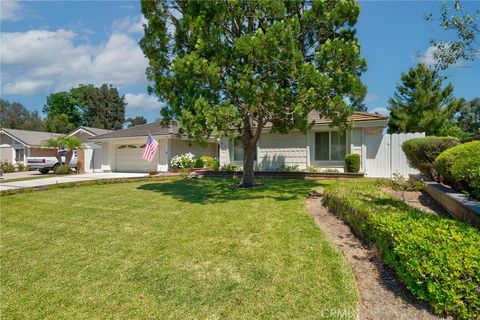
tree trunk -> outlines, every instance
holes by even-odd
[[[250,188],[248,187],[253,187],[255,185],[254,178],[254,156],[255,152],[256,144],[252,144],[251,143],[247,144],[244,144],[244,151],[243,170],[243,174],[242,178],[241,187]]]
[[[68,167],[70,163],[73,156],[73,150],[68,150],[70,151],[67,151],[65,159],[65,163]]]

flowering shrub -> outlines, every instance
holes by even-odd
[[[171,164],[172,166],[180,169],[185,168],[192,168],[195,162],[195,157],[196,156],[191,153],[186,153],[186,154],[174,156],[171,160]]]

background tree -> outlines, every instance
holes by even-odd
[[[148,22],[144,27],[146,33],[139,44],[149,61],[147,77],[155,84],[148,89],[169,105],[161,110],[165,122],[178,119],[184,131],[199,142],[212,135],[227,135],[233,127],[242,138],[244,153],[242,187],[254,186],[254,151],[262,130],[267,123],[271,123],[273,131],[284,133],[296,128],[304,132],[311,126],[307,117],[312,110],[317,110],[321,115],[332,119],[334,126],[347,127],[346,120],[355,108],[363,108],[362,102],[366,91],[359,78],[367,63],[360,57],[360,47],[353,28],[360,12],[359,5],[354,0],[328,2],[322,1],[231,1],[143,0],[142,12]]]
[[[124,96],[120,96],[118,90],[111,85],[104,84],[99,87],[95,87],[92,85],[81,85],[77,88],[72,88],[71,93],[80,103],[80,108],[82,113],[83,125],[91,127],[108,129],[111,130],[121,129],[125,120],[125,110],[126,104]]]
[[[147,123],[147,119],[142,116],[137,116],[134,118],[128,117],[130,118],[126,119],[126,123],[128,128],[133,127],[138,125],[142,125]]]
[[[76,137],[68,136],[60,136],[62,137],[50,138],[46,140],[41,145],[48,148],[52,148],[56,150],[55,154],[57,159],[60,164],[64,163],[59,152],[63,150],[67,152],[65,159],[65,163],[68,167],[73,156],[73,150],[77,150],[82,148],[82,144]]]
[[[71,131],[77,127],[74,124],[70,123],[69,118],[66,114],[58,114],[60,115],[55,115],[48,117],[45,121],[45,128],[47,132],[63,133],[67,133]]]
[[[74,95],[69,92],[59,92],[51,94],[47,97],[47,101],[43,108],[43,111],[47,117],[47,118],[54,122],[58,122],[58,119],[53,119],[56,117],[62,115],[66,116],[67,120],[71,127],[75,128],[84,124],[82,116],[81,101]],[[64,118],[65,117],[61,117],[63,122]]]
[[[27,109],[21,104],[17,102],[10,103],[9,101],[0,98],[0,126],[5,128],[26,130],[37,131],[44,131],[44,125],[43,121],[40,117],[36,111],[31,112]]]
[[[388,133],[417,132],[426,132],[427,135],[437,135],[444,124],[451,120],[453,116],[459,109],[464,100],[453,98],[453,87],[450,82],[446,87],[442,88],[442,81],[445,79],[439,75],[438,71],[428,68],[423,64],[419,64],[414,68],[410,68],[409,73],[402,73],[401,78],[402,83],[397,86],[394,97],[389,99],[390,120],[388,127]]]
[[[476,135],[480,135],[480,98],[476,98],[464,104],[460,109],[457,119],[457,124],[459,128],[466,132]]]
[[[437,21],[443,30],[453,32],[457,38],[453,40],[444,40],[432,39],[430,44],[436,48],[433,55],[438,69],[445,69],[461,60],[470,61],[478,59],[480,55],[480,43],[478,37],[480,33],[480,11],[468,12],[465,11],[460,0],[450,1],[443,0],[440,18],[435,18],[433,14],[427,14],[424,18],[428,21]]]

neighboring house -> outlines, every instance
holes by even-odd
[[[384,136],[383,132],[388,123],[388,118],[380,115],[361,112],[355,112],[349,119],[353,125],[352,129],[343,134],[328,125],[332,122],[328,119],[320,118],[316,112],[312,112],[308,119],[314,123],[313,127],[305,134],[298,131],[292,131],[287,134],[271,133],[268,124],[257,143],[256,155],[256,166],[259,171],[274,171],[284,169],[288,167],[294,167],[302,170],[312,167],[316,168],[320,171],[335,169],[344,172],[344,160],[345,154],[352,153],[360,155],[361,163],[361,171],[368,176],[391,176],[395,169],[391,156],[392,151],[384,149],[391,146],[387,140],[392,138],[389,134]],[[220,145],[220,165],[231,164],[241,167],[243,163],[243,147],[241,138],[232,139],[222,138]],[[395,152],[400,151],[398,171],[405,174],[415,172],[407,163],[399,144],[397,143]],[[376,166],[385,163],[389,166],[380,172]],[[412,138],[414,136],[406,136],[400,139]]]
[[[67,134],[67,136],[73,136],[77,138],[83,145],[83,152],[80,152],[80,155],[83,155],[81,162],[83,171],[88,172],[102,172],[103,154],[103,149],[101,144],[90,141],[88,139],[96,136],[110,133],[115,131],[104,129],[81,126],[76,128]]]
[[[179,127],[177,123],[173,122],[167,127],[162,126],[160,122],[141,125],[96,136],[88,139],[88,141],[102,144],[103,150],[103,159],[102,170],[105,172],[115,171],[120,172],[162,172],[170,170],[170,162],[173,156],[190,152],[197,156],[205,155],[214,157],[218,157],[218,144],[213,141],[209,142],[202,146],[195,142],[188,140],[186,136],[179,134]],[[151,163],[142,159],[148,134],[151,134],[159,144],[157,151]]]
[[[42,144],[46,139],[62,136],[62,134],[45,132],[41,132],[4,128],[0,128],[0,162],[8,162],[16,164],[21,162],[26,164],[26,158],[29,157],[55,156],[55,151],[52,149],[42,148]]]

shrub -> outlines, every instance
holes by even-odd
[[[58,175],[64,175],[72,173],[71,169],[68,165],[64,164],[63,164],[59,166],[58,167],[54,173]]]
[[[25,167],[24,163],[20,162],[18,163],[17,164],[17,170],[20,172],[25,171],[26,167]]]
[[[202,161],[203,165],[203,167],[206,167],[210,169],[214,169],[216,159],[212,157],[208,156],[201,156],[199,159]]]
[[[175,167],[180,169],[185,168],[191,168],[194,166],[195,162],[195,156],[191,153],[186,153],[186,154],[174,156],[171,160],[171,165]]]
[[[11,173],[15,171],[15,168],[13,164],[8,162],[5,162],[1,164],[1,166],[3,173]]]
[[[442,182],[458,190],[463,191],[480,200],[480,141],[474,141],[453,147],[441,153],[437,158],[435,162],[435,167],[439,174]]]
[[[433,180],[438,181],[438,175],[434,163],[436,158],[441,152],[458,144],[459,143],[456,138],[448,137],[437,137],[431,136],[429,137],[412,139],[404,142],[402,148],[411,165],[420,171],[425,176]]]
[[[214,159],[214,161],[213,161],[211,169],[215,170],[219,170],[220,167],[220,163],[218,159]]]
[[[358,173],[360,169],[360,155],[356,154],[346,154],[345,157],[345,164],[346,172],[349,172]]]
[[[203,168],[205,167],[205,163],[201,158],[197,158],[194,162],[194,168]]]
[[[388,265],[395,270],[396,275],[416,297],[429,302],[436,312],[451,314],[460,319],[475,319],[480,313],[480,296],[478,292],[480,285],[480,251],[477,246],[480,241],[480,234],[476,228],[463,222],[427,213],[412,207],[396,199],[381,191],[379,183],[373,179],[358,179],[354,180],[344,180],[328,187],[325,194],[324,203],[345,221],[358,236],[367,243],[376,245]]]
[[[280,172],[296,172],[300,171],[299,166],[297,165],[287,166],[289,165],[282,164],[279,169]]]
[[[316,167],[310,166],[306,168],[306,172],[314,173],[319,171],[318,170]]]
[[[240,168],[238,166],[231,164],[225,164],[219,169],[222,171],[236,171]]]
[[[394,190],[401,192],[401,199],[405,201],[405,193],[408,191],[420,191],[425,189],[426,185],[425,181],[415,180],[410,178],[406,180],[403,175],[398,172],[394,172],[392,180],[386,179],[384,180],[388,181],[387,185]]]

